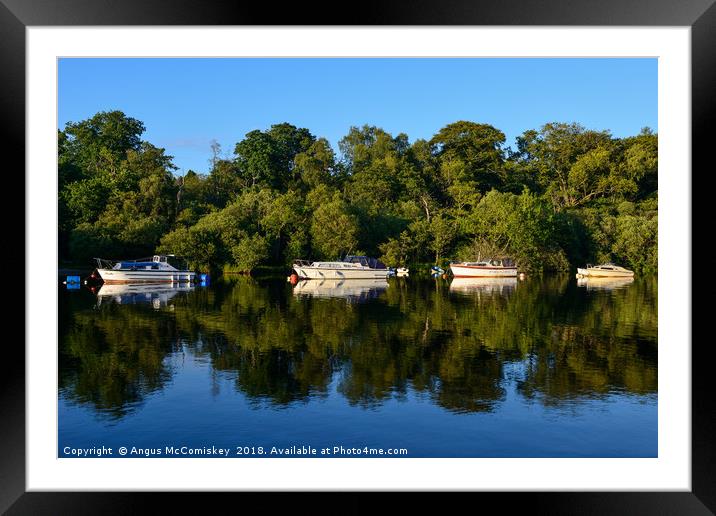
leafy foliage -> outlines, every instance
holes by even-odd
[[[339,144],[339,157],[325,138],[316,138],[308,129],[282,123],[250,132],[234,146],[233,156],[222,154],[218,142],[212,141],[207,175],[190,171],[179,177],[170,155],[140,138],[145,125],[119,111],[109,111],[67,126],[58,133],[59,230],[61,259],[82,262],[93,256],[124,258],[159,251],[184,255],[194,268],[218,270],[226,266],[247,272],[259,265],[286,264],[299,257],[333,259],[348,252],[378,255],[390,266],[503,256],[513,257],[521,268],[532,270],[566,270],[589,261],[615,261],[639,271],[654,272],[657,267],[657,218],[658,136],[646,128],[631,138],[614,138],[609,131],[588,130],[576,123],[549,123],[518,136],[516,149],[505,148],[505,134],[489,124],[461,121],[446,125],[429,140],[410,141],[405,133],[394,136],[376,126],[351,127]]]

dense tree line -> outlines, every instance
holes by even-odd
[[[505,145],[505,134],[490,125],[465,121],[448,124],[429,140],[418,139],[411,144],[406,133],[394,136],[375,126],[352,127],[340,142],[338,156],[325,138],[316,137],[307,129],[284,123],[247,133],[229,156],[213,141],[208,175],[189,171],[181,176],[165,151],[141,139],[144,123],[113,110],[73,124],[58,132],[60,259],[85,264],[91,257],[124,258],[162,252],[182,255],[197,269],[249,271],[260,265],[284,265],[296,258],[335,259],[347,253],[375,255],[392,265],[511,256],[527,270],[563,270],[588,262],[614,261],[644,273],[657,271],[657,135],[647,128],[636,136],[620,138],[573,123],[551,123],[519,135],[514,149]]]

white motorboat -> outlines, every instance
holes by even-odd
[[[594,266],[589,264],[584,268],[577,268],[577,278],[584,277],[634,277],[634,272],[623,267],[610,263],[603,264]]]
[[[168,263],[168,258],[174,255],[156,255],[152,257],[134,260],[117,262],[96,258],[98,266],[97,271],[104,283],[109,284],[140,283],[181,283],[194,281],[196,275],[194,271],[179,269]]]
[[[517,268],[511,260],[507,259],[491,259],[482,261],[472,262],[451,263],[450,268],[453,275],[456,278],[487,277],[517,277]]]
[[[354,256],[348,255],[341,261],[311,262],[304,260],[296,260],[293,264],[293,269],[300,279],[385,279],[393,272],[377,259],[364,256]]]

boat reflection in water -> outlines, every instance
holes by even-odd
[[[324,298],[343,298],[351,302],[360,302],[377,297],[390,286],[386,279],[327,279],[323,280],[305,279],[298,282],[293,289],[294,296],[300,296]]]
[[[580,287],[585,287],[587,291],[594,290],[612,290],[625,288],[634,282],[634,277],[584,277],[582,278],[577,278],[577,285]]]
[[[448,289],[452,292],[456,292],[469,295],[477,293],[496,294],[504,295],[513,291],[517,285],[518,281],[517,277],[478,277],[468,278],[454,277]]]
[[[96,293],[97,297],[97,307],[104,303],[113,303],[125,305],[134,304],[150,304],[154,309],[158,309],[168,306],[171,299],[181,292],[191,292],[196,287],[191,283],[157,284],[108,284],[104,283]]]

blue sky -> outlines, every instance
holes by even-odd
[[[498,59],[494,58],[416,59],[278,59],[268,58],[236,59],[101,59],[67,58],[59,60],[58,128],[62,129],[68,121],[81,121],[98,112],[117,109],[144,122],[146,130],[142,138],[168,151],[182,175],[188,169],[207,173],[211,139],[217,139],[228,154],[247,132],[284,122],[309,129],[316,137],[326,137],[337,151],[337,142],[347,133],[350,126],[375,125],[395,135],[404,131],[412,142],[419,138],[429,139],[443,126],[461,119],[490,124],[506,133],[507,145],[514,147],[517,135],[551,121],[578,122],[590,129],[608,129],[617,137],[633,135],[646,125],[657,132],[657,59],[583,59]]]

